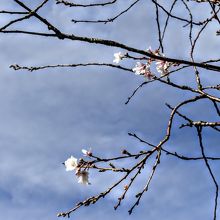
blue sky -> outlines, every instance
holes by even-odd
[[[143,78],[120,70],[92,67],[69,69],[42,70],[37,72],[14,71],[8,67],[15,63],[22,65],[41,65],[61,63],[74,63],[95,61],[112,63],[114,53],[120,49],[67,41],[20,35],[6,35],[0,34],[0,62],[1,66],[0,79],[0,159],[1,163],[0,170],[0,202],[1,218],[7,220],[22,220],[27,218],[31,220],[49,220],[56,219],[57,212],[69,210],[77,202],[91,195],[95,195],[109,186],[110,182],[117,178],[111,175],[94,173],[90,175],[91,186],[78,185],[74,175],[65,171],[61,163],[71,155],[81,157],[81,149],[91,147],[96,155],[118,155],[124,145],[129,150],[133,152],[145,149],[145,146],[127,135],[128,132],[135,132],[142,137],[156,144],[164,135],[170,111],[164,106],[166,102],[174,105],[192,95],[157,83],[153,83],[139,91],[129,105],[124,105],[127,98],[138,85],[143,82]],[[83,220],[90,219],[113,219],[118,220],[123,218],[157,220],[161,219],[178,220],[211,219],[214,205],[214,185],[211,181],[203,161],[193,162],[180,161],[164,155],[154,177],[150,189],[132,215],[128,215],[127,211],[134,201],[135,192],[144,186],[146,179],[144,173],[140,178],[131,192],[116,213],[113,208],[122,189],[118,189],[96,205],[82,209],[72,214],[71,218]],[[116,40],[138,48],[145,49],[150,46],[155,49],[158,45],[154,11],[152,5],[142,1],[128,13],[109,25],[99,24],[74,24],[69,21],[74,18],[103,18],[113,15],[125,4],[121,0],[117,5],[103,9],[70,9],[54,4],[52,0],[41,13],[64,31],[79,34]],[[187,29],[183,29],[180,24],[171,23],[165,43],[165,53],[171,57],[188,59],[189,42],[186,37]],[[177,122],[168,149],[189,155],[200,155],[199,148],[194,131],[186,129],[180,133]],[[219,56],[219,40],[215,35],[216,27],[214,23],[203,36],[196,53],[196,59],[201,60]],[[209,103],[201,102],[198,106],[182,110],[199,119],[206,118],[214,120],[218,120]],[[211,155],[220,156],[219,147],[219,135],[206,129],[205,140],[208,146],[207,152]],[[192,85],[194,79],[190,71],[183,71],[173,80]],[[18,26],[28,30],[47,30],[34,19],[23,23]],[[208,84],[220,82],[220,74],[203,71],[203,81]],[[19,10],[18,6],[12,1],[1,0],[0,5],[1,10],[14,9]],[[220,161],[211,164],[215,174],[219,174]],[[10,18],[5,15],[1,15],[0,22],[1,26]],[[194,6],[195,13],[201,11],[202,6]],[[134,67],[135,61],[125,63],[130,67]],[[177,9],[175,13],[185,13]],[[33,6],[35,1],[27,4]]]

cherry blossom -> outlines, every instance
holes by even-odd
[[[156,68],[158,72],[162,75],[164,75],[168,73],[168,68],[169,68],[171,64],[169,62],[160,60],[161,61],[156,62]]]
[[[154,50],[153,51],[150,45],[147,50],[147,52],[158,56],[159,54],[160,56],[160,51],[158,49]]]
[[[152,53],[152,49],[150,45],[147,49],[147,52]]]
[[[118,64],[124,57],[124,54],[121,52],[117,52],[119,53],[114,53],[114,58],[113,62]]]
[[[150,68],[150,64],[148,63],[144,64],[139,62],[137,62],[135,67],[131,70],[133,70],[133,73],[134,71],[136,75],[143,75],[143,76],[148,78],[149,79],[150,79],[154,76],[151,72]]]
[[[83,152],[84,156],[92,156],[92,153],[91,148],[88,150],[82,149],[82,154]]]
[[[76,174],[78,179],[78,183],[84,184],[87,185],[91,184],[89,181],[89,172],[84,170],[85,171],[81,171],[79,170]]]
[[[133,70],[133,73],[134,71],[136,75],[143,75],[145,72],[147,67],[149,70],[149,65],[148,68],[145,64],[138,62],[137,62],[135,67],[131,70]]]
[[[77,158],[76,158],[72,156],[71,157],[67,159],[64,163],[65,167],[66,167],[66,171],[72,171],[76,169],[78,164],[77,162]]]

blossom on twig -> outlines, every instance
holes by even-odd
[[[113,62],[117,64],[124,58],[124,54],[121,52],[117,52],[119,53],[114,53],[114,58]]]
[[[82,149],[82,154],[83,152],[84,156],[92,156],[92,153],[91,148],[88,150]]]
[[[71,157],[67,159],[64,163],[65,167],[66,167],[66,171],[72,171],[76,169],[78,164],[77,162],[77,158],[76,158],[72,156]]]
[[[78,170],[76,173],[78,179],[78,183],[80,183],[86,185],[90,185],[91,183],[89,181],[89,172],[84,170],[85,171]]]
[[[168,69],[171,65],[171,63],[166,61],[160,60],[157,62],[156,63],[156,68],[158,72],[162,75],[164,75],[168,73]]]
[[[133,73],[134,71],[136,75],[143,75],[143,76],[148,78],[149,79],[150,79],[154,76],[151,72],[150,68],[150,64],[148,63],[144,64],[139,62],[137,62],[135,67],[131,70],[133,70]]]

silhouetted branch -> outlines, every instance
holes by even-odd
[[[202,127],[198,126],[197,127],[197,132],[199,140],[199,144],[201,149],[202,155],[206,166],[213,181],[216,189],[215,198],[214,213],[213,220],[216,220],[217,219],[217,215],[218,199],[218,189],[219,187],[213,172],[206,157],[203,144],[202,137]]]
[[[132,72],[132,70],[128,68],[123,67],[119,65],[116,65],[108,63],[79,63],[77,64],[58,64],[54,65],[38,66],[33,67],[21,66],[17,64],[10,65],[10,68],[13,68],[15,70],[26,70],[30,71],[30,72],[44,69],[53,68],[63,68],[78,67],[95,66],[104,66],[111,67],[127,71]]]
[[[119,13],[115,16],[113,17],[101,20],[97,19],[98,20],[78,20],[72,19],[72,22],[77,23],[103,23],[107,24],[107,23],[115,21],[115,20],[130,10],[133,6],[137,4],[140,0],[137,0],[128,7]]]
[[[116,3],[117,0],[108,1],[108,2],[99,3],[83,4],[79,4],[63,0],[56,0],[56,4],[62,4],[66,6],[73,7],[90,7],[103,6],[110,5]]]

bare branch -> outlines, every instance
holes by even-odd
[[[26,70],[30,71],[30,72],[44,69],[53,68],[61,68],[78,67],[95,66],[104,66],[111,67],[127,71],[132,72],[132,70],[128,68],[123,67],[119,65],[116,65],[108,63],[80,63],[76,64],[58,64],[54,65],[38,66],[33,67],[21,66],[17,64],[14,64],[9,67],[12,68],[15,70]]]
[[[77,23],[103,23],[108,24],[106,23],[112,22],[127,12],[132,8],[133,8],[133,6],[137,4],[140,0],[137,0],[128,7],[119,13],[115,16],[114,17],[102,20],[78,20],[72,19],[72,22]]]
[[[205,154],[202,138],[202,128],[198,126],[197,128],[197,132],[199,140],[199,143],[203,158],[206,166],[213,181],[216,189],[215,199],[214,212],[213,220],[216,220],[217,219],[217,215],[218,199],[218,189],[219,187],[215,177],[211,168]]]
[[[70,2],[63,0],[56,0],[56,4],[62,4],[66,6],[73,7],[90,7],[103,6],[110,5],[116,3],[117,0],[110,1],[102,3],[85,4],[79,4]]]

